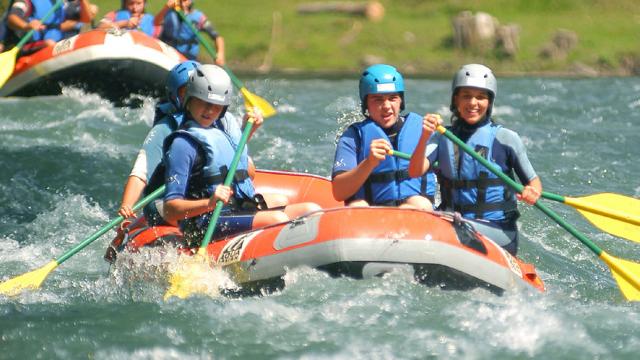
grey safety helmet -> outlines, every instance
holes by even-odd
[[[232,82],[229,76],[224,69],[216,65],[211,64],[199,65],[190,77],[187,86],[185,96],[185,105],[194,97],[208,103],[224,106],[224,110],[220,117],[223,116],[231,102],[232,92]]]
[[[452,90],[450,110],[455,113],[456,111],[454,101],[454,97],[458,89],[462,87],[469,87],[481,89],[487,91],[489,95],[490,101],[487,111],[487,117],[491,116],[494,101],[497,94],[497,81],[491,70],[486,66],[479,64],[468,64],[461,67],[461,68],[454,76],[452,84]]]

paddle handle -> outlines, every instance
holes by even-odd
[[[387,152],[388,155],[393,156],[404,159],[409,160],[411,159],[411,154],[410,154],[395,150],[392,149]]]
[[[63,0],[58,0],[54,5],[39,21],[43,22],[49,19],[63,4]],[[16,48],[20,49],[30,40],[33,35],[35,31],[35,30],[32,29],[23,36],[16,46]]]
[[[223,183],[226,186],[230,186],[235,175],[239,161],[252,129],[254,122],[253,118],[250,117],[245,127],[233,158],[228,172]],[[200,254],[204,254],[216,228],[218,220],[224,204],[221,200],[217,200],[216,205],[198,252]]]
[[[106,225],[57,259],[55,260],[59,265],[77,253],[88,245],[119,224],[125,220],[122,216],[118,216]],[[132,209],[136,211],[142,208],[152,201],[154,200],[164,193],[165,189],[165,185],[162,186],[147,196],[137,203],[135,205]]]

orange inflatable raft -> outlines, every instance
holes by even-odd
[[[159,40],[138,31],[105,30],[92,30],[58,42],[55,46],[42,49],[32,54],[20,57],[17,61],[13,75],[0,90],[0,96],[20,96],[59,95],[63,86],[74,86],[116,102],[129,98],[131,94],[155,96],[163,95],[166,76],[170,69],[185,58],[173,48]]]
[[[221,239],[214,239],[206,249],[212,264],[227,270],[241,289],[225,289],[230,293],[253,294],[284,287],[283,276],[289,268],[308,267],[323,270],[334,276],[361,278],[381,275],[399,267],[412,270],[416,280],[422,283],[454,289],[486,288],[497,293],[517,288],[533,288],[543,291],[544,286],[534,267],[509,254],[491,240],[473,229],[473,223],[455,218],[452,214],[386,207],[344,207],[332,198],[330,181],[322,177],[306,174],[270,171],[258,171],[255,181],[258,192],[277,192],[286,194],[291,202],[314,201],[325,209],[288,222],[273,225]],[[178,236],[180,231],[170,227],[143,230],[126,244],[126,248],[133,251],[154,242],[159,234]]]

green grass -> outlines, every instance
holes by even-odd
[[[270,45],[275,46],[272,71],[307,73],[349,73],[361,70],[366,55],[374,56],[407,72],[418,74],[448,76],[463,63],[474,62],[486,63],[500,73],[563,73],[578,63],[615,73],[619,69],[622,56],[630,55],[640,59],[640,1],[634,0],[481,0],[473,1],[451,0],[382,0],[386,10],[385,18],[376,24],[361,18],[337,14],[299,15],[296,11],[297,5],[306,1],[284,0],[255,1],[243,0],[227,1],[197,0],[195,5],[205,12],[226,41],[229,66],[240,71],[252,71],[262,63]],[[520,26],[520,51],[514,59],[504,59],[492,54],[476,54],[452,48],[452,32],[451,19],[462,10],[489,12],[503,24],[515,23]],[[579,43],[567,59],[560,61],[541,60],[538,56],[540,49],[560,27],[578,33]],[[279,12],[282,18],[280,35],[271,45],[272,19],[274,12]],[[95,0],[101,9],[100,14],[118,5],[119,1]],[[165,1],[149,1],[149,11],[156,12]],[[342,42],[357,26],[361,27],[350,42]]]

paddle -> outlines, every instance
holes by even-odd
[[[619,194],[607,193],[603,193],[576,198],[563,196],[543,191],[541,195],[543,198],[559,202],[571,206],[577,210],[595,226],[606,232],[619,237],[631,240],[636,242],[640,242],[640,200]],[[390,150],[387,154],[409,160],[412,155],[394,150]]]
[[[8,280],[0,284],[0,294],[11,296],[17,295],[23,291],[29,289],[33,290],[38,289],[51,271],[52,271],[65,261],[97,239],[112,228],[120,224],[124,219],[121,215],[113,220],[57,259],[55,259],[38,269]],[[157,198],[164,193],[165,186],[163,185],[152,193],[141,200],[132,208],[135,212]]]
[[[608,265],[624,296],[627,300],[640,301],[640,264],[630,261],[617,258],[608,254],[601,249],[594,243],[572,226],[566,222],[550,209],[539,201],[534,205],[579,240]],[[516,182],[490,163],[443,126],[439,125],[436,130],[441,133],[461,148],[476,160],[501,179],[508,185],[519,193],[523,190],[524,186]]]
[[[212,215],[202,242],[197,252],[185,266],[179,267],[176,271],[171,274],[169,281],[170,287],[165,294],[164,299],[166,300],[174,296],[183,299],[194,293],[206,293],[207,289],[206,285],[199,281],[197,271],[207,271],[208,259],[206,255],[207,246],[211,239],[216,228],[224,203],[219,199]],[[245,127],[231,163],[229,170],[223,183],[226,186],[230,186],[233,179],[241,156],[252,129],[254,120],[250,117]]]
[[[20,50],[30,39],[36,31],[32,29],[23,36],[18,43],[18,44],[8,51],[4,52],[0,54],[0,89],[12,75],[14,69],[17,56]],[[63,5],[63,0],[58,0],[50,10],[42,17],[41,22],[45,21],[59,8]]]
[[[250,92],[237,77],[236,77],[228,66],[223,65],[224,70],[228,73],[233,83],[241,92],[245,100],[245,106],[248,108],[259,107],[264,118],[270,117],[276,114],[276,111],[270,103],[264,99]],[[217,55],[215,50],[204,38],[194,26],[178,6],[174,10],[180,17],[183,22],[188,25],[190,29],[195,35],[197,39],[205,48],[213,59],[215,59]]]

